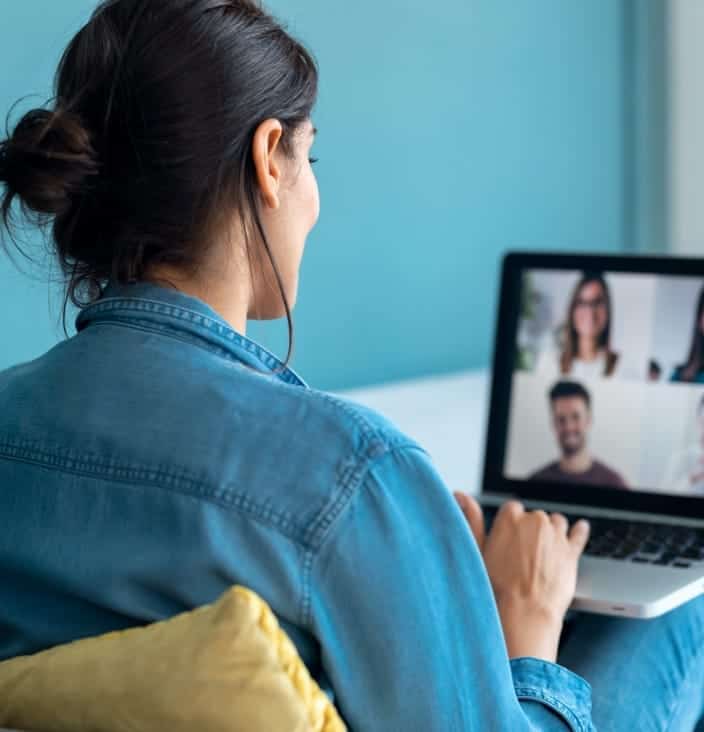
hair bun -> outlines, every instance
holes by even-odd
[[[91,188],[91,180],[99,173],[99,166],[89,133],[84,127],[79,117],[69,112],[58,110],[35,109],[24,115],[17,125],[12,136],[0,143],[0,181],[6,184],[9,194],[8,201],[17,194],[26,207],[38,213],[56,215],[67,212],[77,196],[85,193]]]

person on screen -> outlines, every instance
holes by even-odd
[[[704,495],[704,396],[700,399],[697,409],[694,428],[689,435],[690,443],[682,450],[672,454],[659,488],[663,492],[700,495]]]
[[[612,306],[609,288],[602,273],[596,272],[584,272],[572,293],[564,326],[564,339],[561,349],[545,351],[538,362],[538,370],[556,372],[562,376],[571,376],[578,379],[587,379],[621,375],[621,356],[611,348]]]
[[[588,446],[588,440],[593,421],[590,393],[580,383],[569,381],[560,381],[552,388],[549,395],[553,426],[562,455],[560,459],[549,464],[530,476],[530,480],[538,481],[561,482],[597,485],[624,489],[628,487],[621,475],[593,457]]]
[[[648,368],[647,375],[649,381],[655,382],[660,380],[662,376],[662,368],[658,362],[658,361],[654,359],[650,359],[648,362]]]
[[[704,383],[704,287],[700,293],[696,310],[691,341],[687,360],[682,364],[676,367],[670,379],[673,382],[687,382]]]

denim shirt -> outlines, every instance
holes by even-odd
[[[110,286],[102,298],[78,315],[77,334],[34,361],[0,372],[0,659],[29,653],[71,640],[161,619],[212,601],[234,583],[252,588],[269,603],[315,677],[331,692],[352,731],[592,730],[589,684],[561,666],[532,658],[508,659],[492,591],[478,548],[457,505],[424,451],[382,417],[362,407],[311,388],[267,351],[232,329],[205,303],[173,290],[143,283]]]

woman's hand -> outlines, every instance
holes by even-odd
[[[548,514],[543,511],[526,511],[520,502],[508,501],[498,511],[490,534],[486,536],[482,511],[476,500],[464,494],[454,493],[479,546],[492,584],[504,632],[509,657],[532,656],[551,661],[556,661],[558,644],[564,616],[574,596],[576,586],[578,561],[586,545],[589,535],[589,524],[583,520],[576,522],[570,531],[566,517],[560,514]]]

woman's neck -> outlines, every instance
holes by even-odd
[[[204,268],[196,275],[189,275],[177,268],[167,265],[161,265],[151,272],[148,279],[156,284],[173,288],[185,294],[199,299],[207,304],[231,326],[238,333],[245,335],[246,331],[249,307],[249,290],[245,278],[228,276],[226,272],[215,274]]]
[[[577,356],[579,360],[586,361],[588,362],[597,360],[603,354],[603,349],[597,344],[597,339],[591,338],[585,338],[583,337],[579,339]]]

